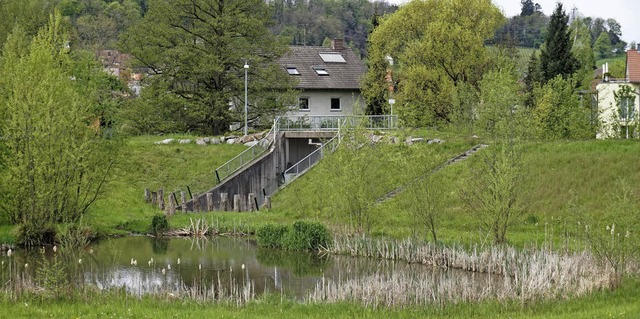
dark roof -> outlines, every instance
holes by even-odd
[[[287,72],[287,68],[291,68],[295,67],[298,71],[300,75],[288,75],[294,78],[297,82],[296,88],[303,89],[360,89],[360,81],[366,72],[366,68],[363,62],[349,49],[336,50],[328,47],[312,46],[291,46],[289,52],[278,60],[283,69],[283,72]],[[325,62],[320,55],[320,53],[339,54],[344,58],[345,62]],[[329,75],[319,75],[314,69],[322,69],[323,67]]]
[[[626,63],[627,67],[626,74],[629,82],[634,83],[640,83],[640,53],[636,50],[627,50],[627,59]]]

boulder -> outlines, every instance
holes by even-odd
[[[206,146],[208,143],[205,139],[201,138],[200,138],[196,140],[196,144],[202,146]]]
[[[232,138],[228,138],[227,140],[226,138],[226,143],[229,144],[234,144],[236,141],[236,139]]]
[[[163,145],[167,145],[174,142],[176,140],[172,139],[164,139],[164,140],[156,142],[153,144]]]
[[[210,144],[217,145],[217,144],[221,144],[222,141],[218,138],[211,138],[210,140]]]
[[[445,141],[436,138],[434,139],[429,139],[427,142],[427,144],[440,144],[444,142]]]
[[[180,141],[179,139],[179,144],[189,144],[193,141],[190,139],[181,139]]]

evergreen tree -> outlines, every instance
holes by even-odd
[[[524,78],[525,90],[525,98],[524,105],[532,109],[534,105],[534,90],[536,86],[540,84],[542,80],[542,76],[540,68],[540,63],[535,50],[531,55],[528,63],[527,70]]]
[[[540,62],[544,83],[554,78],[559,74],[566,78],[575,72],[579,67],[579,63],[572,53],[572,43],[570,33],[568,27],[568,17],[563,8],[561,3],[558,3],[549,23],[548,30],[544,45],[541,51]]]

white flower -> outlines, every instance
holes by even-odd
[[[78,264],[82,264],[82,259],[79,259],[78,262]]]
[[[28,268],[29,264],[28,266],[28,263],[25,263],[24,268]]]
[[[177,263],[179,266],[181,261],[179,257],[177,260]]]
[[[167,266],[168,271],[169,270],[171,270],[171,266],[169,263]]]
[[[615,229],[615,224],[612,224],[611,231],[611,235],[614,235]]]
[[[200,263],[198,266],[199,271],[200,270],[202,269],[202,265]]]
[[[13,252],[10,248],[7,252],[7,256],[10,257],[12,256]]]
[[[57,252],[57,247],[55,244],[53,247],[53,251],[54,253]]]
[[[166,275],[166,270],[163,268],[161,272],[162,272],[163,275]]]
[[[241,266],[241,269],[244,270],[245,268],[245,266],[244,262]]]

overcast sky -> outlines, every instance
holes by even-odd
[[[582,16],[599,17],[606,19],[612,18],[617,20],[621,25],[622,39],[628,42],[635,41],[640,43],[640,2],[636,0],[563,0],[562,1],[565,12],[570,13],[572,8],[576,7]],[[509,17],[519,14],[521,9],[521,5],[520,0],[491,0],[495,5],[502,9],[504,14]],[[533,2],[541,5],[543,12],[547,15],[551,15],[556,6],[557,0],[533,0]],[[387,0],[388,2],[396,4],[402,4],[410,1],[407,0]]]

